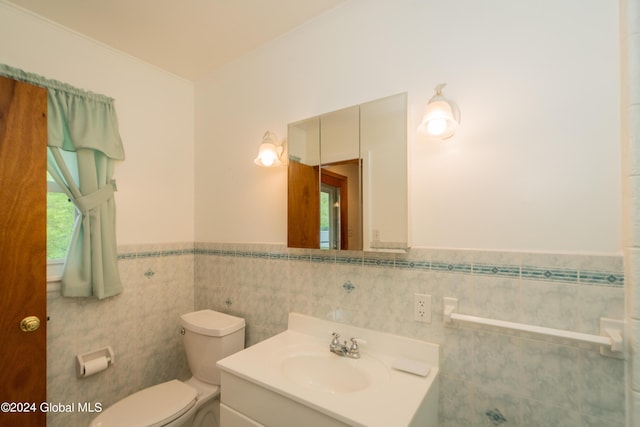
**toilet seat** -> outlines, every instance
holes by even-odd
[[[178,380],[172,380],[148,388],[135,393],[117,402],[95,418],[89,427],[119,427],[123,426],[138,427],[158,427],[163,426],[181,416],[195,405],[197,392],[194,388]]]

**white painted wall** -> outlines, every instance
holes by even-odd
[[[545,0],[527,3],[504,0],[411,1],[353,0],[215,72],[193,84],[0,2],[0,36],[3,41],[0,51],[0,62],[115,98],[127,159],[116,167],[119,244],[185,241],[260,242],[286,242],[286,169],[260,169],[252,163],[265,130],[272,130],[284,139],[288,122],[400,92],[409,92],[410,200],[410,239],[413,246],[547,251],[620,252],[619,60],[617,3],[597,0]],[[462,108],[462,126],[452,142],[434,144],[421,139],[414,131],[435,84],[447,81],[445,92]]]
[[[410,112],[409,143],[411,154],[410,191],[410,239],[414,247],[432,247],[620,253],[619,47],[617,2],[596,0],[543,0],[532,2],[505,0],[457,0],[446,2],[433,0],[353,0],[196,82],[196,165],[195,169],[196,241],[286,243],[286,168],[270,170],[252,164],[264,131],[270,130],[285,138],[287,123],[395,93],[408,91]],[[436,83],[449,83],[444,93],[456,101],[462,110],[462,126],[452,142],[432,143],[421,139],[414,131]]]
[[[194,185],[193,164],[194,150],[193,107],[193,83],[182,79],[42,19],[6,3],[0,1],[0,62],[18,68],[114,98],[127,160],[116,165],[115,174],[119,190],[116,194],[118,244],[137,244],[194,240]]]

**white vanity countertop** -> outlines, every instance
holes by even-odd
[[[438,375],[439,357],[439,345],[413,339],[291,313],[289,317],[289,329],[284,332],[217,362],[220,369],[293,400],[350,425],[375,427],[406,426],[410,424],[413,417]],[[370,386],[360,391],[344,393],[333,393],[308,387],[295,382],[285,376],[281,368],[283,357],[291,349],[292,353],[301,348],[329,349],[333,331],[341,334],[341,341],[353,337],[359,338],[367,342],[360,346],[361,359],[349,359],[351,363],[364,362],[358,366],[367,367],[366,363],[384,364],[384,375],[375,379]],[[431,368],[427,376],[420,376],[393,369],[391,364],[400,357],[427,363]]]

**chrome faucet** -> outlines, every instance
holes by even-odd
[[[351,344],[352,345],[348,346],[346,340],[342,345],[339,340],[340,335],[335,332],[331,334],[333,338],[330,344],[330,351],[340,356],[345,357],[356,359],[360,358],[360,353],[357,340],[356,338],[351,338]]]

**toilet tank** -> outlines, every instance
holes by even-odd
[[[201,381],[216,385],[220,385],[220,373],[216,365],[217,361],[243,349],[245,336],[245,319],[206,309],[181,315],[181,324],[183,328],[183,342],[190,370],[193,376]]]

